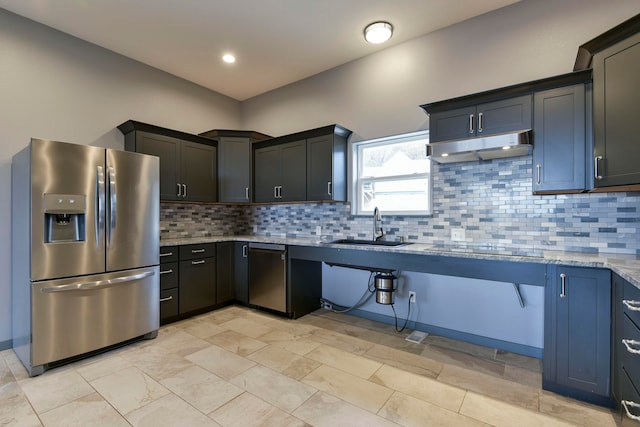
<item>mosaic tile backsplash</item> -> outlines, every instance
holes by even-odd
[[[433,216],[415,217],[383,216],[383,226],[390,240],[406,236],[411,242],[449,244],[451,227],[465,228],[465,244],[471,247],[475,245],[537,250],[547,249],[586,252],[600,252],[640,254],[640,193],[601,193],[537,196],[532,195],[532,157],[525,157],[479,162],[433,166]],[[333,238],[372,238],[372,221],[370,217],[351,216],[349,203],[314,203],[267,205],[197,205],[162,203],[161,208],[161,238],[251,234],[282,237],[316,237],[316,226],[322,226],[322,235],[329,235]]]

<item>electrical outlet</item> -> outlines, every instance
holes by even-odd
[[[412,291],[410,291],[409,294],[409,302],[412,303],[416,303],[416,292]]]
[[[451,231],[451,240],[454,241],[464,241],[465,239],[465,229],[463,228],[452,228]]]
[[[325,302],[322,303],[322,308],[327,310],[331,310],[333,309],[332,304]]]

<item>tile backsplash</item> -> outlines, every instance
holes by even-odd
[[[482,162],[433,165],[433,215],[420,217],[404,216],[383,216],[383,226],[390,239],[405,237],[414,242],[446,244],[450,242],[450,229],[455,226],[465,228],[465,244],[470,245],[490,245],[537,250],[551,249],[586,252],[603,252],[640,254],[640,193],[597,193],[537,196],[532,195],[532,157],[524,157]],[[265,205],[202,205],[161,203],[161,238],[251,234],[282,237],[316,237],[316,226],[322,227],[321,235],[329,235],[333,238],[372,238],[372,221],[371,217],[351,216],[349,203],[308,203]]]

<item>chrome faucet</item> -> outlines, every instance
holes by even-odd
[[[385,234],[382,228],[381,222],[382,220],[382,216],[378,208],[379,207],[375,207],[373,213],[373,241],[377,241],[381,239],[385,236]]]

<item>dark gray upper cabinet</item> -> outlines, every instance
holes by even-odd
[[[587,150],[586,141],[585,84],[575,85],[538,92],[534,94],[534,118],[533,193],[559,193],[580,192],[586,190],[586,156]]]
[[[217,156],[216,141],[201,137],[130,120],[117,127],[125,136],[125,150],[158,156],[160,160],[160,199],[170,201],[217,202]]]
[[[317,201],[325,200],[346,201],[346,176],[347,138],[337,134],[331,134],[307,139],[307,199]]]
[[[252,195],[251,186],[252,176],[252,154],[251,139],[244,137],[220,137],[218,141],[219,157],[219,201],[224,202],[250,202]]]
[[[545,289],[545,315],[543,387],[548,390],[598,404],[610,405],[611,337],[611,270],[549,265],[548,270],[548,283]]]
[[[640,184],[640,142],[637,137],[638,121],[640,114],[640,104],[637,99],[640,92],[640,32],[593,55],[594,100],[594,187],[604,187]]]
[[[448,110],[430,113],[430,142],[445,141],[492,135],[514,131],[530,129],[532,124],[532,99],[531,94],[521,96]]]
[[[306,141],[303,140],[257,148],[254,153],[255,183],[255,202],[273,202],[302,201],[306,200]]]

